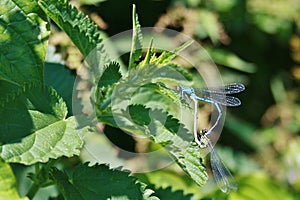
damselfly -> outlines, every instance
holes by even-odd
[[[225,96],[228,94],[233,94],[241,92],[245,89],[245,85],[238,83],[225,85],[223,88],[215,89],[196,89],[183,86],[178,86],[178,90],[180,91],[182,96],[188,97],[193,100],[195,105],[194,122],[194,139],[197,144],[202,148],[209,147],[211,155],[211,165],[214,177],[216,181],[218,186],[222,192],[228,193],[232,190],[237,190],[237,183],[226,166],[225,165],[214,149],[212,144],[209,138],[208,138],[218,124],[222,116],[222,110],[221,105],[228,106],[237,106],[241,104],[241,102],[238,98],[231,96]],[[214,104],[217,109],[219,114],[217,119],[215,123],[210,130],[203,129],[200,135],[197,133],[198,129],[197,123],[198,121],[198,100]]]
[[[221,105],[226,106],[237,106],[241,105],[241,101],[236,97],[232,96],[228,96],[231,94],[239,93],[245,90],[245,86],[243,84],[239,83],[232,83],[219,88],[204,88],[196,89],[184,86],[178,86],[177,88],[183,97],[188,97],[196,102],[198,100],[209,103],[214,104],[218,112],[218,117],[215,123],[207,133],[207,135],[210,135],[216,126],[218,125],[221,118],[223,114],[222,113],[222,109]],[[195,109],[199,109],[197,108],[195,107]]]
[[[186,95],[189,96],[193,96],[197,99],[208,103],[218,103],[225,106],[238,106],[242,103],[241,102],[237,97],[229,96],[227,95],[232,94],[239,93],[245,90],[245,86],[243,84],[239,83],[230,83],[232,84],[227,84],[223,87],[217,88],[204,88],[196,89],[184,86],[178,86],[177,88],[181,93],[182,96]]]
[[[201,134],[196,137],[195,139],[196,143],[201,147],[199,148],[204,148],[209,147],[210,151],[211,167],[214,177],[218,186],[221,190],[221,191],[225,193],[229,193],[232,190],[236,191],[238,189],[238,185],[231,173],[219,156],[215,150],[210,140],[207,136],[206,133],[207,133],[207,129],[202,129]]]

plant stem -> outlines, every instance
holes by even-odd
[[[35,165],[35,172],[32,177],[31,175],[31,181],[32,179],[33,183],[30,189],[27,194],[27,196],[29,199],[33,199],[33,198],[41,187],[44,187],[49,185],[53,182],[49,181],[49,171],[52,166],[58,161],[56,160],[51,160],[47,163],[42,165],[43,164],[37,163]]]
[[[34,199],[33,198],[39,189],[41,187],[35,183],[33,183],[33,184],[28,192],[26,196],[30,199]]]

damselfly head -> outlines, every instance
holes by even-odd
[[[208,129],[204,128],[203,128],[200,133],[201,135],[205,135],[208,131]]]
[[[183,89],[182,86],[177,86],[177,90],[180,91],[184,90]]]
[[[177,90],[182,93],[189,95],[190,95],[196,92],[195,91],[193,88],[192,88],[184,86],[177,86]]]

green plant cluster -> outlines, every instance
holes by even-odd
[[[31,1],[13,0],[1,0],[0,5],[0,157],[0,199],[165,199],[300,199],[300,166],[298,161],[300,149],[300,108],[299,104],[300,56],[300,5],[287,1],[227,0],[223,1],[187,0],[149,1],[137,2],[139,19],[134,5],[131,15],[132,1],[77,0],[76,4],[82,12],[65,0],[35,0]],[[234,175],[239,185],[239,190],[228,195],[221,193],[210,178],[211,174],[201,150],[194,144],[191,132],[181,120],[177,109],[182,106],[189,112],[189,107],[171,87],[181,84],[200,86],[202,82],[190,66],[182,66],[173,62],[177,55],[192,43],[186,42],[172,52],[156,52],[153,44],[144,52],[141,25],[172,28],[193,38],[201,44],[218,66],[225,82],[243,82],[247,89],[241,96],[242,107],[227,111],[225,126],[217,150]],[[96,126],[81,124],[72,104],[73,87],[77,73],[67,68],[82,62],[81,58],[86,60],[93,70],[91,82],[96,85],[93,96],[88,101],[94,102]],[[120,167],[129,163],[111,144],[107,138],[136,153],[164,149],[158,156],[175,159],[176,164],[163,169],[141,174],[133,174]],[[118,60],[111,60],[103,41],[107,37],[133,27],[133,32],[130,55]],[[145,143],[128,136],[125,132],[146,136],[150,139]],[[211,111],[204,106],[201,109],[203,123]],[[53,44],[57,49],[51,52],[50,48]],[[99,31],[97,24],[104,30]],[[69,37],[61,36],[61,32]]]

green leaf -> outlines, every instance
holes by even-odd
[[[0,106],[9,101],[21,92],[22,92],[24,86],[32,83],[37,84],[43,84],[43,63],[46,52],[47,38],[49,34],[49,26],[43,20],[41,17],[46,18],[41,12],[35,1],[25,2],[21,0],[12,1],[10,0],[2,0],[0,3],[0,49],[1,53],[0,60],[0,84],[1,88],[0,95]]]
[[[44,74],[45,84],[50,86],[54,88],[57,92],[63,99],[66,103],[68,111],[68,115],[72,115],[72,96],[73,88],[76,76],[76,73],[67,68],[63,65],[54,63],[45,63],[44,72]]]
[[[51,124],[64,119],[67,113],[66,105],[61,98],[57,95],[56,91],[50,88],[37,86],[31,86],[30,88],[26,88],[25,92],[21,93],[13,100],[6,104],[0,111],[0,143],[7,143],[20,140],[24,137],[33,133],[37,131],[45,128]]]
[[[106,0],[78,0],[78,3],[81,5],[96,5],[103,2],[108,1]]]
[[[131,102],[133,104],[141,104],[145,105],[150,108],[164,109],[169,111],[170,110],[163,105],[170,103],[169,104],[169,105],[173,102],[180,104],[180,100],[178,97],[177,93],[161,83],[150,83],[148,84],[142,85],[141,87],[137,88],[132,97]]]
[[[236,55],[227,51],[225,51],[220,49],[206,48],[209,54],[216,63],[222,65],[241,71],[249,73],[254,73],[256,70],[256,66],[252,63],[247,62],[243,60]]]
[[[153,119],[153,117],[157,120],[171,133],[175,134],[179,131],[180,125],[179,120],[176,119],[169,115],[165,112],[161,110],[156,109],[154,110],[146,107],[142,105],[131,105],[128,107],[128,111],[131,117],[132,121],[136,124],[141,125],[139,126],[149,125]]]
[[[164,110],[173,116],[177,118],[179,118],[178,111],[178,105],[182,105],[188,107],[188,106],[184,104],[186,102],[182,102],[180,97],[177,92],[169,88],[165,85],[161,83],[149,83],[151,84],[146,84],[138,88],[135,92],[131,99],[131,104],[140,104],[144,105],[149,108],[154,109],[159,109]]]
[[[149,125],[151,121],[151,119],[149,115],[149,109],[146,109],[145,106],[141,105],[130,105],[128,108],[128,110],[133,122],[138,125],[142,126],[147,125]]]
[[[178,120],[173,118],[166,113],[160,110],[153,110],[140,105],[129,105],[129,113],[133,113],[130,117],[132,121],[141,126],[145,128],[142,132],[143,132],[151,138],[154,142],[158,144],[162,144],[169,152],[174,159],[191,178],[200,186],[204,185],[207,180],[207,176],[206,169],[201,160],[200,148],[192,143],[191,133],[180,124]],[[149,119],[151,116],[151,122]]]
[[[113,84],[118,82],[121,77],[121,75],[119,71],[120,69],[120,65],[116,62],[110,62],[107,67],[103,73],[98,83],[98,88],[106,87]]]
[[[201,24],[204,28],[207,34],[214,44],[216,44],[220,39],[219,31],[220,25],[217,18],[217,15],[213,12],[203,9],[201,9],[199,13],[200,16],[199,17],[201,21]]]
[[[109,167],[105,165],[96,165],[89,167],[88,164],[84,164],[76,167],[76,168],[72,174],[68,176],[64,173],[56,169],[52,170],[52,178],[57,184],[64,197],[66,200],[70,199],[74,200],[79,199],[97,199],[101,200],[112,199],[126,199],[130,200],[135,199],[144,199],[143,196],[144,189],[142,185],[135,177],[129,176],[129,172],[126,172],[115,169],[109,169]]]
[[[157,58],[152,58],[151,63],[154,64],[169,64],[171,61],[173,59],[182,51],[192,44],[193,42],[194,41],[189,41],[185,43],[184,44],[177,48],[173,51],[167,52],[168,51],[163,51],[161,55]]]
[[[200,191],[198,186],[187,176],[179,171],[176,166],[172,165],[168,167],[161,170],[152,171],[145,174],[138,174],[139,181],[140,180],[147,184],[150,188],[154,190],[156,195],[162,199],[176,199],[175,194],[178,198],[187,199],[200,199]],[[167,198],[167,196],[172,196],[172,198]],[[181,192],[184,191],[184,194]]]
[[[183,191],[181,190],[172,191],[172,188],[170,187],[166,187],[168,188],[161,188],[155,189],[156,196],[157,196],[161,199],[184,200],[188,200],[192,199],[193,194],[189,194],[185,195]]]
[[[80,153],[80,148],[82,148],[83,142],[81,136],[88,130],[84,129],[76,129],[77,123],[75,117],[71,117],[66,120],[61,120],[54,123],[50,124],[46,127],[35,132],[23,139],[21,142],[3,145],[2,148],[1,157],[7,162],[21,163],[28,165],[38,162],[48,162],[49,159],[56,159],[62,156],[71,157]]]
[[[126,77],[125,83],[129,84],[128,87],[133,84],[136,85],[144,85],[149,83],[166,82],[175,84],[179,84],[188,83],[192,78],[190,74],[177,65],[175,64],[170,63],[170,64],[161,65],[161,66],[154,64],[147,65],[140,69],[131,70],[129,73],[128,78]]]
[[[0,111],[1,122],[0,126],[1,130],[1,141],[8,144],[2,145],[1,157],[8,162],[14,162],[26,164],[32,164],[38,162],[46,162],[51,158],[57,158],[63,156],[69,157],[74,155],[78,155],[83,142],[82,141],[80,135],[86,129],[76,129],[77,123],[74,116],[65,120],[67,112],[66,105],[53,89],[49,88],[32,87],[13,101]]]
[[[16,181],[12,170],[9,165],[5,163],[1,158],[0,161],[0,189],[1,187],[0,194],[0,199],[18,200],[22,199],[25,200],[29,199],[27,197],[21,198],[19,197],[18,192],[16,186]]]
[[[95,108],[96,106],[96,115],[99,121],[107,123],[113,126],[115,126],[112,124],[115,124],[114,120],[112,119],[113,117],[111,111],[111,96],[114,88],[108,87],[104,88],[97,88],[96,99]]]
[[[71,6],[68,1],[64,0],[39,0],[38,3],[45,13],[65,32],[80,51],[85,57],[94,49],[97,48],[95,47],[103,41],[100,36],[100,32],[97,27],[95,23],[94,23],[86,16],[82,13],[78,11],[75,7]],[[99,45],[100,51],[104,52],[103,45]]]
[[[189,73],[179,66],[175,64],[169,64],[165,65],[156,70],[154,74],[153,73],[153,78],[154,80],[166,82],[176,84],[182,84],[189,81],[192,81],[192,77]]]
[[[223,0],[225,1],[212,0],[214,7],[217,11],[222,12],[231,12],[231,9],[238,4],[238,2],[234,0]]]
[[[238,181],[239,185],[239,188],[237,192],[232,192],[230,195],[230,199],[234,200],[245,199],[243,200],[262,199],[279,199],[290,200],[294,199],[291,194],[288,190],[277,183],[272,179],[261,173],[254,173],[256,174],[251,174],[242,178],[241,177]]]
[[[278,75],[273,77],[270,83],[270,86],[273,97],[276,103],[279,104],[289,102],[289,98],[286,90],[284,84],[283,78],[280,76]]]
[[[51,172],[51,177],[54,181],[63,195],[66,200],[70,199],[75,200],[80,200],[84,199],[82,195],[80,193],[72,184],[69,180],[69,177],[64,173],[60,171],[56,168],[53,168]]]
[[[139,66],[144,66],[148,64],[150,64],[151,57],[154,56],[153,47],[153,39],[151,39],[149,47],[145,57],[144,60],[139,63]]]
[[[139,64],[139,66],[145,67],[143,66],[148,65],[150,64],[162,66],[162,65],[166,65],[171,64],[169,65],[174,65],[176,64],[170,62],[178,55],[178,54],[189,46],[193,43],[193,41],[189,41],[184,43],[184,44],[172,51],[163,51],[158,58],[155,54],[155,50],[152,46],[153,40],[151,40],[151,42],[149,46],[149,48],[143,61],[142,60]],[[180,71],[184,72],[184,71],[181,67]],[[185,73],[187,73],[186,71]]]
[[[263,13],[255,13],[255,14],[253,17],[253,24],[254,24],[261,30],[269,34],[277,34],[277,37],[280,38],[280,36],[286,35],[286,37],[288,37],[287,35],[289,35],[293,28],[292,29],[293,26],[291,22],[287,19],[281,18],[267,14]],[[291,12],[291,10],[287,11],[290,12]]]
[[[184,149],[183,149],[181,153],[176,152],[178,151],[173,150],[173,156],[177,159],[176,161],[187,174],[200,186],[204,185],[208,179],[208,174],[207,176],[206,168],[202,162],[203,156],[204,155],[200,155],[200,151],[199,147],[194,145],[195,144],[190,144],[189,146]]]
[[[132,13],[133,21],[133,30],[132,43],[130,55],[129,64],[129,69],[133,68],[136,64],[137,60],[138,62],[142,55],[142,38],[141,27],[138,20],[138,16],[136,12],[136,8],[134,4],[133,5],[133,9]]]
[[[146,188],[143,194],[143,199],[148,200],[159,200],[161,199],[155,196],[152,195],[154,195],[154,191],[150,189]]]

